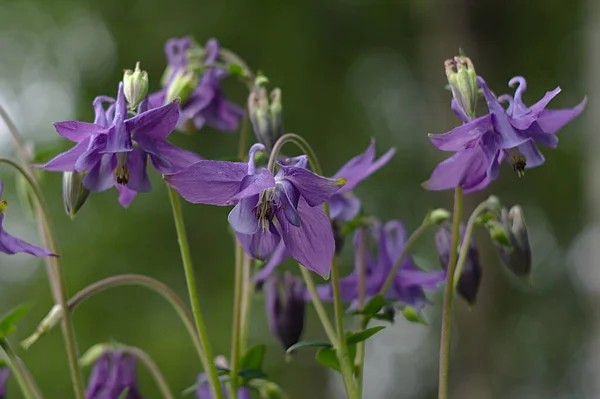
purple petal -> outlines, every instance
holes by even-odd
[[[131,134],[122,121],[117,121],[110,129],[107,135],[107,138],[105,146],[101,151],[101,153],[111,153],[128,152],[133,150],[133,146],[131,136]]]
[[[242,247],[247,254],[259,260],[266,260],[275,250],[281,239],[280,235],[274,227],[272,223],[269,224],[269,229],[265,230],[260,229],[257,233],[251,235],[236,233]]]
[[[544,133],[556,133],[560,129],[580,114],[585,108],[587,102],[587,98],[584,98],[577,106],[571,109],[551,110],[545,110],[541,113],[537,122]]]
[[[385,243],[386,245],[386,251],[388,252],[390,259],[396,260],[401,254],[404,249],[407,237],[405,228],[401,222],[396,220],[391,220],[383,226],[384,231],[383,233],[386,237]]]
[[[135,150],[129,153],[128,161],[129,175],[129,179],[127,186],[131,189],[137,192],[147,192],[151,191],[151,184],[148,177],[146,168],[147,162],[147,158],[146,153],[138,150]]]
[[[165,176],[165,181],[185,199],[189,202],[194,203],[201,203],[222,206],[229,205],[232,199],[240,190],[242,179],[247,176],[247,164],[242,162],[233,162],[201,160],[183,171],[170,175]]]
[[[451,110],[460,118],[463,123],[467,123],[471,121],[470,120],[465,114],[463,110],[457,103],[453,98],[451,101]]]
[[[328,201],[329,205],[330,217],[332,220],[349,221],[353,220],[359,213],[361,208],[361,203],[358,198],[350,193],[348,193],[341,195],[336,193]]]
[[[232,197],[230,202],[234,202],[237,200],[257,195],[264,190],[275,186],[275,180],[271,172],[265,168],[261,168],[257,174],[247,175],[243,179],[241,184],[239,193]]]
[[[281,263],[291,256],[287,250],[283,241],[280,241],[272,255],[262,269],[254,276],[253,280],[256,282],[260,282],[266,280]]]
[[[255,196],[242,199],[231,211],[228,216],[228,221],[232,228],[238,233],[250,235],[257,233],[260,228],[260,224],[254,210],[257,204],[259,198],[257,194]]]
[[[524,130],[537,120],[548,104],[556,95],[560,93],[561,89],[558,87],[552,91],[547,92],[544,97],[531,107],[527,108],[521,101],[521,108],[516,106],[519,102],[516,95],[515,97],[515,110],[510,120],[511,124],[516,128],[520,130]],[[525,107],[522,114],[516,112],[522,108]]]
[[[277,191],[281,207],[288,222],[292,224],[297,227],[300,227],[301,223],[300,216],[297,211],[297,208],[300,196],[298,191],[288,180],[284,180],[276,184]]]
[[[132,135],[133,139],[137,141],[137,136],[146,136],[158,140],[165,140],[175,128],[179,119],[179,98],[168,104],[145,112],[125,121],[125,125]]]
[[[431,271],[431,272],[419,270],[405,270],[401,269],[398,274],[397,279],[397,284],[405,287],[414,286],[418,286],[423,288],[434,289],[438,288],[446,280],[446,272],[442,270],[438,271]]]
[[[491,128],[492,116],[489,114],[482,117],[477,118],[467,123],[457,127],[444,134],[430,135],[429,137],[432,143],[439,149],[445,151],[458,151],[474,147],[482,136]]]
[[[118,201],[120,205],[121,205],[126,208],[130,206],[130,205],[134,199],[137,193],[137,192],[128,188],[127,186],[118,184],[117,183],[116,187],[119,193]]]
[[[107,137],[108,136],[102,135],[92,137],[85,152],[78,158],[75,164],[75,171],[81,172],[89,170],[97,164],[102,156],[100,151],[105,148]]]
[[[90,123],[74,121],[67,121],[63,122],[53,123],[57,132],[62,136],[74,142],[78,143],[93,135],[104,134],[108,134],[108,129],[102,126]]]
[[[458,152],[451,157],[438,164],[432,173],[430,179],[422,184],[424,188],[434,191],[452,189],[461,185],[466,190],[472,189],[476,187],[481,189],[488,185],[489,181],[483,184],[487,178],[487,172],[488,168],[491,163],[479,145],[477,147]]]
[[[115,155],[111,154],[106,154],[101,156],[100,162],[95,165],[84,178],[83,183],[85,187],[92,191],[101,192],[113,187],[116,183],[116,178],[114,174],[116,163]]]
[[[153,165],[161,174],[172,174],[182,171],[203,158],[189,151],[180,148],[162,140],[158,140],[145,136],[137,136],[136,141],[141,149],[149,154]]]
[[[544,132],[538,122],[533,122],[527,130],[531,138],[538,143],[550,148],[556,148],[558,144],[559,140],[557,136],[553,133],[548,133]]]
[[[542,165],[546,159],[544,157],[537,148],[532,140],[531,140],[519,146],[518,149],[526,158],[526,168],[528,169],[536,167]]]
[[[299,191],[301,195],[311,207],[319,205],[326,201],[339,190],[343,183],[340,179],[331,179],[320,176],[306,169],[292,166],[288,166],[280,162],[280,168],[281,176],[293,184],[295,188]]]
[[[277,214],[280,233],[285,244],[292,257],[303,266],[327,279],[329,275],[332,261],[334,256],[335,246],[333,234],[330,221],[324,211],[319,207],[311,207],[302,197],[299,202],[298,209],[301,219],[301,227],[297,227],[287,222],[287,220],[280,209]]]
[[[35,246],[11,235],[5,231],[2,227],[4,216],[4,214],[0,214],[0,252],[8,254],[27,253],[37,257],[56,256],[46,249]]]
[[[45,170],[52,171],[59,171],[63,172],[68,171],[75,171],[75,166],[77,161],[81,155],[85,153],[88,147],[89,143],[89,139],[87,139],[81,142],[80,142],[71,149],[65,152],[60,154],[43,165],[33,165],[37,168],[41,168]]]
[[[244,115],[244,110],[236,105],[224,99],[222,93],[217,93],[217,94],[209,106],[204,109],[201,114],[206,124],[215,129],[222,131],[235,131],[238,129],[239,121]]]
[[[204,84],[200,84],[193,92],[189,98],[181,108],[180,122],[185,121],[192,118],[203,110],[208,106],[215,96],[215,89],[208,85]]]

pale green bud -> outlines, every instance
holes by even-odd
[[[469,119],[474,119],[478,96],[478,93],[475,69],[470,59],[464,56],[456,56],[454,59],[445,61],[445,67],[447,79],[455,101],[459,107]]]
[[[198,84],[198,76],[194,72],[181,69],[175,75],[167,90],[164,103],[166,104],[170,103],[177,98],[180,98],[182,104],[185,103],[197,86]]]
[[[63,172],[63,201],[66,213],[73,219],[78,211],[79,211],[86,201],[90,192],[83,184],[83,180],[86,174],[85,172]]]
[[[123,84],[124,94],[130,109],[136,109],[140,102],[142,102],[148,93],[149,83],[147,72],[140,69],[140,64],[138,61],[134,71],[128,70],[124,71]]]

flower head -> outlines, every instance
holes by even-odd
[[[8,205],[6,201],[0,201],[0,251],[6,254],[27,253],[37,257],[56,256],[46,249],[35,246],[11,235],[4,230],[3,225],[6,210]],[[0,180],[0,199],[2,196],[3,188],[3,184]]]
[[[0,368],[0,399],[4,399],[7,397],[6,394],[6,386],[11,373],[10,368],[5,366],[1,367]]]
[[[262,260],[270,257],[281,240],[286,249],[300,264],[324,277],[328,276],[334,253],[334,239],[329,220],[321,206],[326,201],[335,193],[344,182],[343,179],[331,179],[319,176],[307,169],[307,157],[303,156],[279,162],[279,172],[275,175],[265,167],[257,168],[254,161],[254,153],[265,150],[263,144],[255,144],[250,150],[249,163],[202,160],[185,170],[165,177],[167,183],[189,202],[222,206],[235,205],[227,218],[247,254]]]
[[[287,273],[282,276],[276,274],[271,276],[265,283],[264,288],[267,314],[270,330],[286,349],[293,345],[299,341],[303,331],[305,316],[304,285],[300,279]]]
[[[501,222],[508,237],[510,245],[508,246],[495,242],[496,247],[503,263],[509,270],[519,277],[524,278],[528,278],[531,272],[531,252],[527,229],[523,212],[520,206],[513,206],[508,212],[506,208],[502,208],[501,218]]]
[[[137,193],[150,191],[151,185],[146,172],[148,156],[153,166],[161,173],[172,173],[183,169],[202,158],[194,154],[174,146],[165,140],[173,130],[179,117],[178,100],[163,106],[149,110],[147,100],[139,104],[137,116],[129,117],[123,89],[123,83],[120,83],[116,100],[101,95],[94,100],[95,119],[93,123],[70,121],[56,123],[55,128],[59,134],[77,144],[70,150],[59,155],[40,167],[48,171],[77,172],[86,172],[83,182],[84,187],[91,191],[100,192],[116,186],[120,192],[119,201],[123,206],[129,206]],[[108,109],[103,108],[105,103],[109,104]]]
[[[86,399],[120,399],[123,392],[127,389],[127,394],[124,399],[143,399],[137,387],[136,370],[136,358],[129,354],[124,353],[120,351],[113,351],[105,353],[98,358],[91,373],[87,389],[85,393]]]

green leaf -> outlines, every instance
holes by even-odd
[[[259,369],[243,369],[238,372],[239,376],[245,380],[244,384],[253,379],[263,378],[266,377],[266,373]]]
[[[125,387],[125,388],[121,393],[119,397],[119,399],[126,399],[129,392],[129,387]]]
[[[246,351],[242,356],[240,362],[240,369],[252,369],[261,370],[265,354],[266,349],[266,345],[262,344],[258,344],[250,347]]]
[[[239,76],[241,77],[245,76],[245,72],[243,68],[240,65],[231,63],[233,64],[231,64],[228,65],[228,69],[231,74],[235,76]]]
[[[497,219],[497,214],[493,212],[489,212],[482,214],[475,219],[475,223],[483,225],[487,224],[489,221]]]
[[[286,352],[287,354],[291,354],[297,350],[302,348],[309,347],[311,347],[332,348],[333,346],[330,342],[326,341],[318,340],[311,340],[307,341],[302,341],[295,344],[289,347]]]
[[[377,333],[385,328],[385,326],[375,326],[356,333],[351,333],[347,336],[346,340],[348,345],[355,344],[366,340]]]
[[[403,308],[402,313],[406,320],[411,321],[409,322],[417,323],[425,325],[428,325],[428,323],[420,312],[414,308],[410,306],[407,306]]]
[[[320,363],[325,366],[333,369],[340,372],[340,365],[337,356],[335,348],[331,347],[327,348],[322,348],[317,351],[316,356],[316,360]]]
[[[377,313],[386,305],[386,301],[383,296],[379,295],[375,295],[365,304],[362,310],[362,314],[369,315],[373,315]]]
[[[12,310],[0,319],[0,338],[3,338],[15,332],[16,330],[16,324],[28,311],[30,306],[28,304],[24,304]]]

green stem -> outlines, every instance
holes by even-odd
[[[162,373],[157,365],[147,353],[141,349],[136,347],[128,347],[123,348],[124,352],[128,353],[141,361],[145,366],[151,375],[157,385],[158,388],[162,395],[166,399],[173,399],[175,398],[169,387],[167,382]]]
[[[28,383],[28,379],[25,372],[22,367],[22,364],[15,354],[6,338],[2,338],[0,341],[0,345],[4,350],[6,354],[9,361],[9,366],[14,375],[23,394],[26,399],[36,399],[36,396],[32,393],[32,389]]]
[[[64,313],[62,328],[73,387],[76,399],[84,399],[84,385],[81,370],[78,361],[79,353],[78,355],[77,343],[70,313],[67,308],[67,303],[68,299],[66,287],[66,281],[59,257],[46,257],[47,269],[54,299],[55,304],[60,305],[62,309],[67,309]],[[0,163],[5,163],[13,167],[21,173],[28,182],[33,192],[36,199],[36,209],[43,232],[42,236],[44,246],[54,253],[58,252],[54,237],[49,211],[44,197],[32,171],[25,168],[13,161],[5,158],[0,158]],[[0,115],[6,120],[7,116],[1,106],[0,109]]]
[[[337,336],[334,328],[328,316],[324,306],[316,290],[316,286],[313,278],[309,271],[301,265],[299,263],[298,265],[306,286],[311,296],[311,300],[323,327],[329,339],[334,346],[337,346]]]
[[[359,243],[357,264],[358,274],[358,301],[359,309],[363,308],[365,302],[366,290],[366,264],[365,260],[366,250],[366,232],[363,226],[361,229],[361,234]],[[365,341],[362,341],[357,344],[357,349],[355,361],[355,372],[357,387],[357,389],[361,397],[363,393],[364,362],[365,360]],[[358,316],[358,328],[360,332],[365,329],[367,325],[367,318],[363,315]]]
[[[168,189],[175,223],[180,251],[186,279],[189,297],[198,333],[207,361],[205,366],[211,388],[215,399],[222,399],[224,398],[220,383],[214,363],[212,353],[207,335],[206,329],[199,303],[191,256],[188,243],[180,201],[176,192],[170,186]]]
[[[475,224],[476,221],[480,214],[488,208],[488,204],[487,200],[478,205],[470,216],[465,229],[465,232],[460,249],[455,273],[454,274],[454,290],[456,290],[465,262],[467,258],[471,239]]]
[[[244,253],[243,266],[243,290],[241,310],[241,327],[240,352],[244,353],[247,347],[249,324],[252,299],[253,298],[254,286],[252,279],[252,270],[251,258]]]
[[[235,266],[234,289],[234,304],[233,311],[232,336],[230,362],[230,398],[237,398],[240,351],[241,315],[241,302],[243,286],[243,262],[244,252],[239,242],[236,237],[235,244]]]
[[[452,304],[454,288],[454,278],[456,266],[457,254],[462,208],[462,187],[455,188],[451,249],[447,271],[447,279],[445,288],[442,315],[441,338],[439,360],[439,376],[438,399],[448,399],[448,382],[451,335],[451,322]]]

